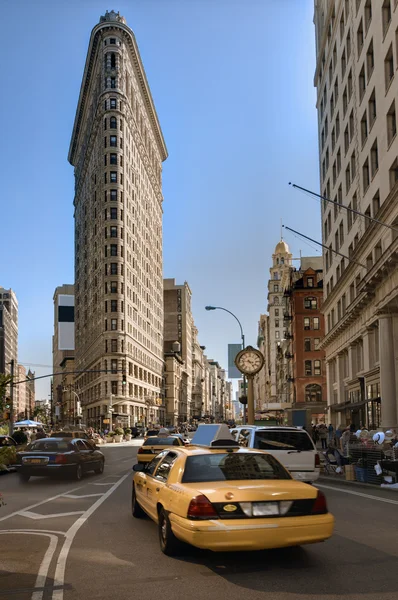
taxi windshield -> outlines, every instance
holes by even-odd
[[[239,480],[262,480],[291,479],[290,475],[278,461],[274,457],[270,455],[251,453],[218,453],[216,454],[206,454],[187,457],[182,483],[209,482]]]

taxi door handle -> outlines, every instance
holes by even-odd
[[[157,486],[156,491],[159,492],[160,490],[159,486],[158,488]]]

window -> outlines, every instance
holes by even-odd
[[[379,167],[378,158],[378,150],[377,141],[376,139],[371,149],[371,172],[372,178],[374,177]]]
[[[304,330],[310,330],[310,319],[309,317],[305,317],[304,320]]]
[[[398,180],[398,160],[396,159],[395,159],[389,170],[390,180],[390,190],[392,190]]]
[[[279,320],[275,320],[275,328],[279,328],[280,324],[279,325]]]
[[[110,274],[113,275],[117,275],[117,263],[111,263],[110,266]]]
[[[389,87],[394,76],[394,66],[393,55],[392,44],[391,44],[388,51],[384,62],[385,64],[385,83],[386,89],[387,91]]]
[[[279,286],[278,284],[274,284],[273,288],[275,289],[272,291],[276,292],[279,292]]]
[[[111,312],[117,312],[117,300],[111,300]]]
[[[341,221],[339,225],[339,233],[340,243],[340,247],[343,245],[344,241],[344,228],[343,221]]]
[[[275,309],[275,317],[279,316],[279,309]]]
[[[367,52],[366,60],[367,68],[367,80],[369,81],[370,78],[372,74],[374,67],[374,55],[373,44],[373,40],[372,40],[369,45]]]
[[[314,317],[313,320],[313,329],[315,330],[319,330],[320,328],[320,324],[319,317]]]
[[[117,339],[111,339],[111,351],[112,353],[117,352]]]
[[[110,189],[110,200],[113,201],[117,201],[117,190],[112,189],[111,191]]]
[[[275,333],[275,339],[279,340],[280,338],[280,333],[281,332],[277,331]]]
[[[372,200],[372,204],[373,216],[377,215],[378,212],[380,208],[380,199],[379,190],[375,195]]]
[[[362,168],[363,187],[364,193],[365,193],[370,183],[369,163],[369,161],[367,158]]]
[[[110,146],[113,147],[117,147],[117,136],[115,136],[111,135],[110,138]]]
[[[304,300],[304,308],[309,309],[317,309],[317,299],[313,297],[306,297]]]
[[[390,146],[397,133],[396,119],[395,100],[394,100],[391,105],[389,110],[387,114],[387,134],[388,146]]]
[[[372,94],[369,100],[368,107],[369,117],[369,121],[370,129],[372,128],[373,124],[376,119],[377,114],[376,113],[376,101],[375,90],[373,90]]]
[[[116,109],[117,107],[116,103],[116,99],[115,98],[111,98],[110,101],[110,109]]]
[[[359,93],[360,101],[361,101],[365,93],[366,89],[365,67],[363,65],[359,75]]]
[[[117,172],[110,172],[110,182],[113,183],[117,183]]]
[[[118,382],[116,381],[111,381],[111,392],[113,395],[117,395],[118,391]]]
[[[310,352],[311,350],[311,342],[310,338],[305,338],[304,341],[304,351],[306,352]]]
[[[344,132],[344,146],[345,154],[347,154],[349,148],[350,140],[349,135],[348,124]]]
[[[115,331],[116,329],[117,331],[117,319],[111,319],[111,330]]]
[[[314,349],[315,351],[319,350],[320,340],[320,338],[314,338]]]
[[[111,373],[113,374],[117,373],[118,362],[117,359],[112,359],[111,362]]]
[[[391,20],[391,0],[384,0],[382,7],[382,18],[383,32],[383,36],[385,36],[389,27]]]
[[[305,363],[305,376],[312,376],[312,361],[310,360],[306,360]]]
[[[113,129],[117,129],[117,121],[116,117],[111,117],[110,120],[110,128]]]
[[[372,18],[372,8],[371,1],[373,0],[366,0],[365,7],[365,31],[366,33],[368,29]]]
[[[117,227],[115,226],[111,226],[110,229],[110,237],[113,238],[117,238]]]
[[[158,479],[164,482],[166,482],[168,478],[171,468],[178,455],[174,452],[169,452],[163,459],[157,467],[155,475],[155,479]]]
[[[117,88],[116,87],[116,79],[113,77],[111,77],[110,80],[111,85],[109,86],[113,89]]]
[[[116,38],[110,38],[109,42],[111,45],[115,45],[116,43]]]
[[[319,360],[315,360],[314,363],[314,375],[321,375],[321,361]]]
[[[311,288],[314,287],[314,278],[312,277],[307,277],[307,287]]]
[[[111,155],[110,153],[110,165],[117,165],[117,154],[112,153]]]
[[[110,256],[117,256],[117,244],[111,244],[110,247]]]
[[[279,305],[279,297],[274,297],[274,299],[273,304],[275,305]]]
[[[367,118],[367,114],[366,111],[365,111],[362,117],[360,125],[361,125],[361,140],[362,146],[364,145],[368,136]]]
[[[357,40],[358,58],[360,55],[361,51],[363,47],[364,42],[364,38],[363,25],[362,19],[361,19],[357,32]]]
[[[117,293],[117,282],[115,281],[111,281],[110,284],[110,293]]]
[[[117,219],[117,208],[113,207],[111,207],[110,210],[110,219],[112,220]]]
[[[312,384],[305,387],[305,401],[308,402],[321,402],[322,400],[322,387],[316,384]]]

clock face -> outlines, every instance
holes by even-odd
[[[264,362],[263,358],[260,352],[253,350],[246,350],[248,351],[243,351],[237,359],[237,366],[242,373],[249,374],[254,374],[261,370]]]

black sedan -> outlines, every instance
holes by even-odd
[[[20,476],[23,481],[28,481],[31,476],[50,476],[55,474],[68,475],[72,475],[75,479],[80,480],[85,472],[92,471],[100,475],[103,472],[105,459],[103,453],[82,439],[46,438],[34,441],[27,446],[25,450],[17,453],[17,462],[16,466]]]

